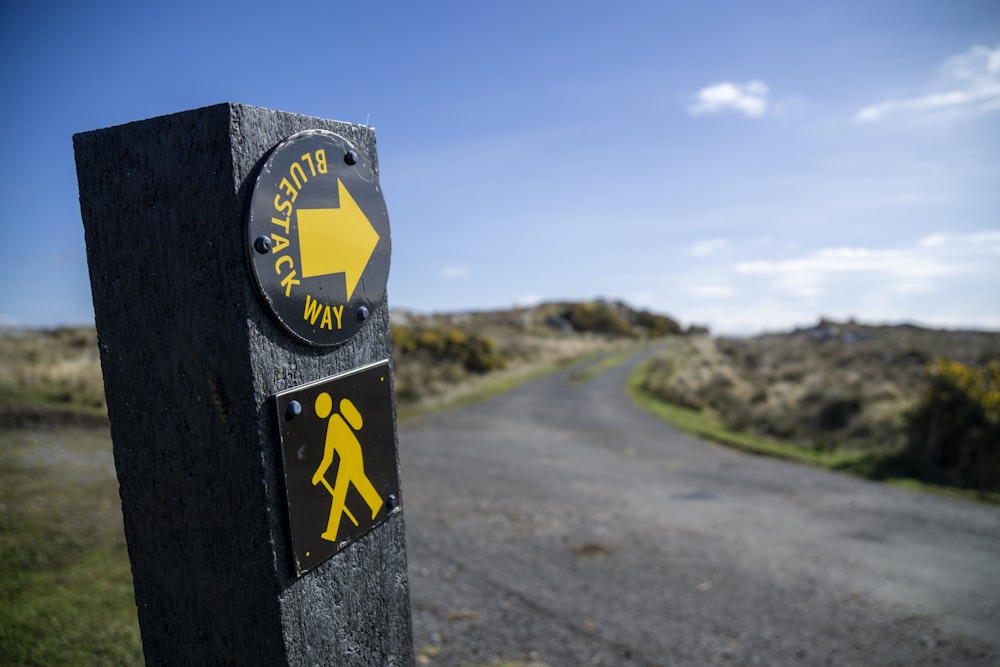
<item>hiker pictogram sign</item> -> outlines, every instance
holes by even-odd
[[[378,525],[399,508],[399,487],[388,360],[280,393],[275,397],[295,574],[301,575]]]
[[[388,276],[391,243],[387,208],[375,172],[348,140],[329,131],[311,130],[293,135],[273,149],[260,169],[251,198],[246,246],[252,273],[264,302],[282,327],[298,341],[319,346],[338,345],[354,335],[383,300]]]

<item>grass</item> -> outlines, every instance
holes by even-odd
[[[786,460],[881,481],[898,488],[1000,505],[1000,493],[962,489],[931,484],[905,477],[878,477],[875,473],[881,460],[890,453],[870,450],[822,450],[779,441],[773,438],[727,429],[715,414],[700,411],[666,402],[643,389],[643,382],[651,362],[647,360],[637,365],[628,376],[627,393],[640,407],[682,431],[710,441],[752,454]]]
[[[621,364],[631,357],[641,345],[634,345],[625,348],[615,353],[610,354],[594,364],[588,365],[574,372],[570,376],[570,380],[575,383],[584,383],[598,376],[608,370]]]
[[[47,431],[0,431],[0,592],[0,663],[27,667],[83,665],[107,666],[142,665],[143,661],[129,562],[125,545],[109,433],[103,429],[62,429]]]
[[[631,398],[643,408],[685,432],[751,453],[800,462],[827,468],[842,468],[861,461],[867,455],[856,452],[819,450],[792,445],[764,436],[730,430],[714,415],[689,408],[665,402],[643,389],[642,384],[650,362],[647,360],[637,365],[629,375],[627,390]]]
[[[974,368],[1000,357],[1000,333],[948,331],[824,322],[819,328],[740,339],[693,337],[681,341],[668,352],[657,355],[644,379],[644,389],[665,401],[719,416],[728,430],[759,434],[807,449],[828,450],[867,450],[878,455],[891,448],[900,453],[909,444],[908,415],[920,402],[929,383],[928,362],[942,357]]]
[[[36,405],[48,405],[88,414],[105,413],[104,391],[98,354],[96,331],[91,327],[72,327],[37,331],[16,331],[0,330],[0,402],[7,404]]]
[[[494,373],[484,377],[473,386],[433,401],[428,401],[416,404],[402,404],[397,407],[398,419],[403,422],[408,422],[429,414],[455,409],[484,401],[507,392],[519,386],[574,365],[583,365],[608,353],[606,348],[567,358],[561,358],[553,362],[506,372]],[[597,364],[602,368],[595,373],[588,373],[587,380],[620,363],[631,354],[634,348],[630,347],[608,356],[614,363],[607,364],[607,359]],[[577,379],[575,373],[570,377],[575,381],[583,381]]]

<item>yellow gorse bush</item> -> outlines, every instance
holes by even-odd
[[[393,344],[402,356],[422,353],[438,363],[445,362],[453,362],[461,364],[466,370],[476,373],[484,373],[506,367],[508,361],[496,352],[494,341],[490,338],[473,333],[467,333],[453,327],[446,329],[432,328],[415,330],[405,325],[390,325]]]
[[[994,424],[1000,424],[1000,361],[992,360],[984,367],[975,367],[944,359],[938,359],[930,366],[929,373],[932,381],[945,382],[962,392],[969,400],[982,408],[985,417]]]

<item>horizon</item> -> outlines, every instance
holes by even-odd
[[[645,311],[675,319],[685,330],[698,327],[708,328],[708,334],[713,337],[747,338],[761,336],[792,333],[820,327],[825,323],[841,326],[903,328],[910,327],[933,331],[1000,334],[1000,328],[976,327],[957,327],[941,326],[913,320],[882,321],[874,320],[864,320],[852,317],[844,318],[835,318],[824,315],[817,316],[810,322],[796,322],[784,327],[743,332],[735,331],[717,331],[703,323],[686,321],[673,313],[637,306],[621,299],[605,297],[578,300],[554,299],[528,305],[514,305],[492,309],[475,308],[447,311],[424,311],[403,306],[389,306],[390,322],[394,313],[419,317],[447,317],[499,313],[509,311],[528,310],[561,304],[598,302],[622,304],[636,311]],[[11,324],[0,322],[0,333],[28,333],[77,328],[95,328],[95,321],[88,322],[27,325]]]
[[[608,10],[593,3],[513,1],[497,7],[438,1],[424,5],[304,2],[283,19],[265,2],[206,5],[183,0],[168,7],[108,2],[85,8],[11,2],[1,10],[2,85],[12,95],[0,125],[8,157],[0,166],[0,186],[10,207],[3,229],[8,251],[1,268],[0,326],[37,328],[94,324],[71,138],[74,134],[229,101],[372,126],[377,131],[380,174],[392,231],[393,252],[387,288],[391,308],[431,314],[497,310],[542,302],[616,299],[730,336],[789,330],[826,318],[984,331],[1000,330],[1000,49],[1000,5],[991,0],[965,0],[945,6],[930,2],[797,4],[787,0],[686,7],[636,0]]]
[[[853,317],[837,318],[819,314],[810,322],[798,322],[779,329],[766,329],[750,332],[722,332],[709,328],[710,335],[720,337],[749,337],[785,333],[818,327],[826,322],[841,326],[884,327],[913,327],[922,329],[944,331],[960,331],[978,333],[1000,333],[1000,328],[955,327],[939,326],[914,320],[881,321],[875,320],[865,320]],[[654,308],[644,308],[620,299],[609,297],[595,297],[576,301],[561,299],[553,299],[530,305],[515,305],[493,309],[482,309],[472,308],[463,310],[426,312],[402,306],[398,307],[390,305],[390,319],[393,312],[400,312],[420,317],[453,316],[482,314],[535,308],[566,303],[596,302],[621,303],[636,311],[647,310],[655,314],[668,316],[687,328],[707,325],[703,323],[687,321],[673,313],[660,311]]]

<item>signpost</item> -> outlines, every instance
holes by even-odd
[[[146,664],[335,665],[413,665],[413,655],[391,366],[386,285],[391,247],[388,216],[379,184],[374,132],[367,127],[239,105],[224,104],[74,136],[80,199],[126,533]]]

